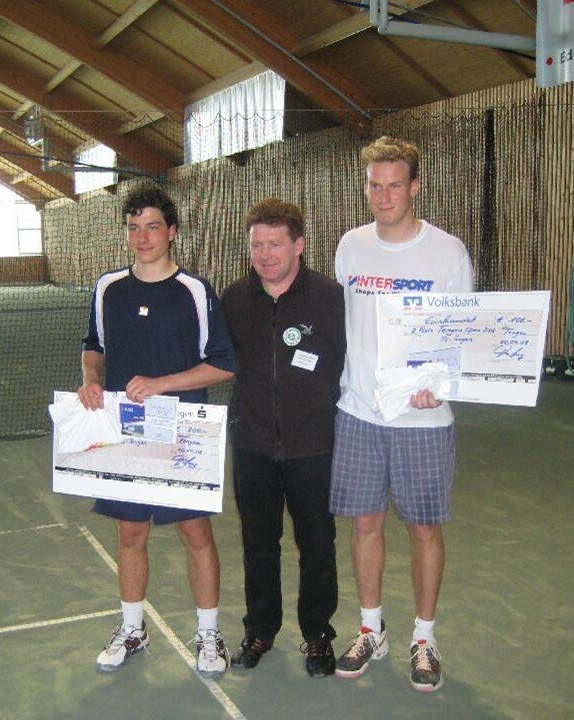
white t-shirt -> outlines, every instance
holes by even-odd
[[[376,316],[376,295],[389,292],[473,292],[473,269],[468,253],[459,239],[421,220],[422,225],[418,234],[411,241],[400,243],[385,242],[377,236],[375,222],[347,232],[340,241],[336,255],[336,274],[338,282],[343,285],[345,294],[347,350],[344,370],[341,378],[342,394],[338,404],[340,409],[362,420],[376,424],[397,427],[437,427],[451,425],[453,417],[448,402],[435,409],[418,410],[414,408],[387,424],[374,408],[375,374],[377,357]]]

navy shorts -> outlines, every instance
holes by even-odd
[[[97,499],[93,507],[93,511],[115,519],[136,522],[146,522],[152,519],[156,525],[163,525],[211,516],[215,513],[210,512],[150,505],[121,501],[102,499]]]
[[[443,524],[450,517],[450,495],[453,483],[455,459],[454,425],[434,428],[396,428],[365,422],[339,409],[336,418],[336,431],[331,484],[330,509],[333,514],[354,517],[388,511],[390,495],[399,516],[408,523],[427,525]]]

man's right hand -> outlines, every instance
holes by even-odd
[[[77,391],[80,400],[85,408],[88,409],[95,410],[100,408],[104,409],[104,392],[102,386],[96,382],[85,384],[79,387]]]

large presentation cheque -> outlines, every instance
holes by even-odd
[[[377,297],[378,349],[378,371],[399,367],[416,367],[428,362],[443,362],[449,367],[450,390],[444,399],[471,402],[534,406],[537,398],[551,293],[544,291],[528,292],[509,292],[454,294],[425,293],[419,294],[382,294]]]
[[[53,488],[55,492],[83,496],[217,512],[221,512],[223,495],[227,408],[222,406],[195,404],[179,402],[176,406],[175,440],[158,442],[146,439],[144,429],[146,423],[124,422],[122,431],[125,435],[123,442],[94,448],[80,452],[58,452],[59,439],[57,427],[54,432],[53,475]],[[55,404],[64,400],[72,393],[56,392],[54,396]]]

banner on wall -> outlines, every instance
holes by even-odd
[[[537,85],[541,87],[547,87],[556,86],[574,80],[574,0],[538,0],[537,7],[536,52],[537,71],[536,75]]]

